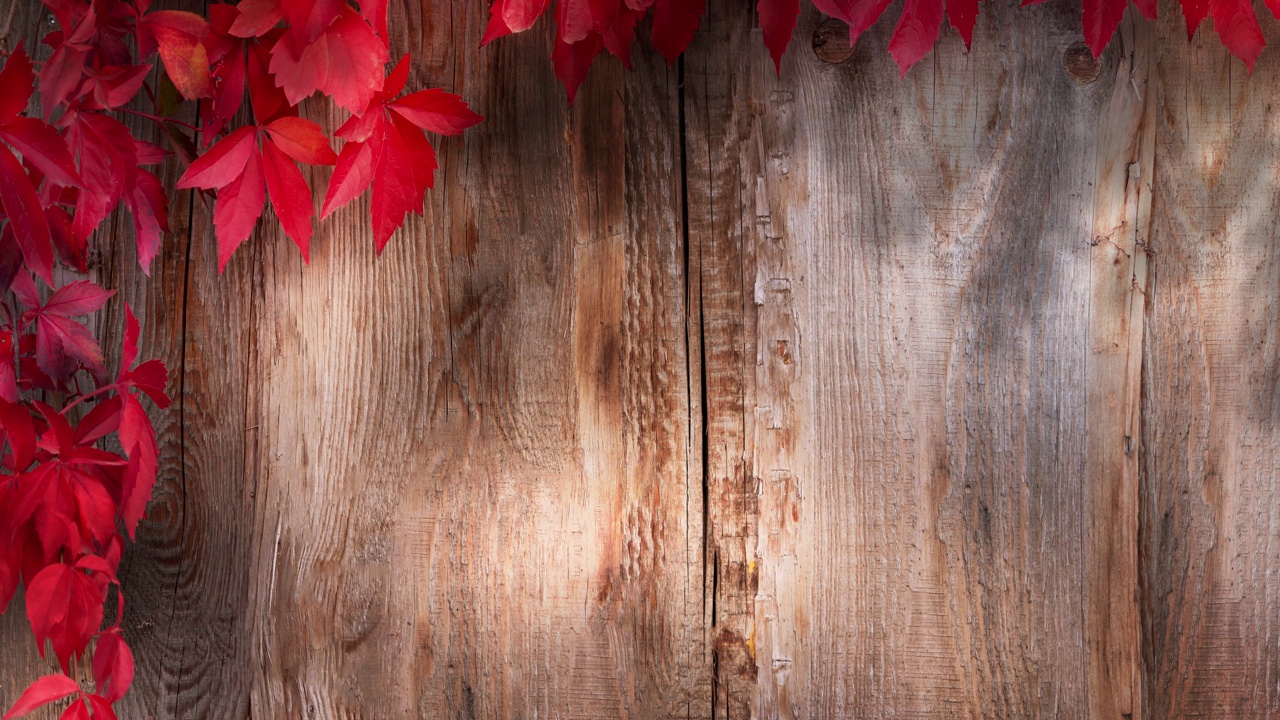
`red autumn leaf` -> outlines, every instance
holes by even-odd
[[[386,107],[423,130],[443,135],[456,135],[482,121],[482,117],[470,110],[466,103],[458,96],[438,89],[428,89],[409,94],[386,103]]]
[[[705,11],[705,0],[655,0],[653,17],[652,44],[670,63],[674,63],[691,41]]]
[[[171,10],[148,12],[139,22],[143,31],[153,37],[166,72],[176,88],[187,99],[210,97],[212,93],[212,79],[208,54],[202,40],[209,31],[209,23],[203,18],[190,12]]]
[[[592,14],[589,0],[561,0],[557,3],[556,16],[561,40],[566,43],[573,44],[580,42],[596,31],[596,25]]]
[[[121,365],[121,370],[116,383],[124,388],[134,387],[147,395],[162,409],[167,408],[170,402],[165,390],[167,383],[167,369],[159,360],[149,360],[140,364],[135,368],[129,369],[137,355],[137,342],[141,326],[126,303],[126,325],[123,342]]]
[[[852,20],[852,7],[857,0],[813,0],[814,6],[822,13],[830,17],[844,21],[849,24]]]
[[[278,148],[274,141],[267,139],[263,143],[263,166],[268,196],[279,220],[287,235],[293,239],[301,251],[305,262],[309,262],[309,245],[312,233],[314,211],[311,193],[301,172],[291,158]]]
[[[427,167],[433,172],[436,166],[435,157],[414,157],[409,145],[405,141],[397,124],[383,122],[381,129],[381,148],[382,160],[374,178],[371,207],[376,252],[381,253],[391,235],[403,222],[405,215],[410,212],[421,213],[426,188],[419,187],[415,174],[415,167]]]
[[[603,37],[596,33],[592,33],[584,40],[571,44],[557,40],[552,55],[552,60],[556,75],[565,89],[568,97],[568,103],[572,105],[578,89],[585,80],[593,61],[603,48]]]
[[[27,265],[47,283],[52,284],[53,253],[48,219],[36,191],[21,164],[7,147],[0,145],[0,207],[13,228]]]
[[[86,240],[118,204],[126,186],[130,185],[137,168],[133,139],[127,128],[112,118],[96,113],[73,112],[64,117],[63,122],[67,127],[66,139],[76,159],[83,188],[77,195],[73,223],[73,233],[81,241]]]
[[[316,123],[296,117],[285,117],[274,120],[263,128],[280,151],[299,162],[310,164],[333,165],[336,161],[336,155],[330,146],[328,138]]]
[[[90,4],[76,21],[70,33],[61,38],[55,45],[53,54],[44,64],[39,74],[42,109],[47,120],[55,109],[69,102],[82,82],[82,71],[92,47],[88,42],[97,30],[96,6]],[[70,17],[65,17],[62,23],[65,27]]]
[[[76,681],[66,675],[58,674],[52,674],[41,677],[31,684],[22,694],[14,705],[3,715],[3,720],[10,720],[24,716],[43,706],[57,701],[79,691],[79,686]]]
[[[946,0],[946,12],[952,27],[958,31],[965,43],[967,49],[971,48],[973,33],[979,9],[978,0]]]
[[[219,190],[215,207],[214,219],[219,250],[219,272],[223,271],[232,254],[251,233],[262,212],[265,199],[265,184],[260,156],[257,152],[251,152],[240,174]]]
[[[93,672],[97,694],[109,702],[119,700],[125,693],[131,684],[134,673],[134,660],[130,649],[118,632],[108,631],[103,633],[98,637],[93,660]]]
[[[11,470],[19,472],[25,471],[30,465],[35,455],[37,436],[30,412],[26,407],[15,402],[0,399],[0,427],[4,430],[13,458]]]
[[[373,181],[375,159],[381,160],[374,157],[373,146],[366,142],[348,141],[339,153],[335,169],[331,177],[328,191],[322,207],[321,218],[325,218],[335,211],[363,193]]]
[[[271,52],[270,72],[274,75],[276,85],[283,89],[290,104],[296,104],[317,90],[331,97],[336,104],[356,114],[362,114],[377,91],[382,67],[388,61],[388,53],[385,45],[359,13],[344,5],[341,15],[313,41],[302,45],[294,34],[286,33],[276,42]]]
[[[262,36],[275,27],[284,17],[283,11],[278,0],[241,0],[236,6],[239,15],[230,27],[230,34],[242,38],[249,38]]]
[[[140,155],[140,150],[149,150],[148,145],[135,140],[125,125],[101,112],[69,112],[61,121],[67,125],[67,142],[79,163],[79,173],[83,189],[77,194],[72,230],[80,246],[119,203],[123,202],[133,215],[140,263],[146,268],[157,247],[160,233],[167,229],[167,197],[153,174],[138,167],[148,160]]]
[[[87,238],[83,240],[77,237],[74,231],[72,218],[63,208],[56,206],[46,208],[46,214],[49,220],[52,240],[57,253],[67,265],[81,273],[87,273],[88,251]],[[8,281],[0,284],[7,289]],[[7,277],[11,281],[12,275]],[[4,262],[0,261],[0,267]]]
[[[74,160],[64,139],[52,128],[40,120],[27,117],[18,117],[0,126],[0,138],[21,155],[25,161],[38,170],[52,182],[63,187],[79,187],[80,182]]]
[[[147,75],[152,69],[151,65],[106,66],[100,68],[96,64],[86,76],[84,82],[79,92],[86,97],[84,108],[97,110],[119,108],[131,101],[143,85]]]
[[[118,430],[121,403],[118,397],[110,397],[95,405],[80,421],[75,428],[75,444],[80,445],[90,444],[103,437]]]
[[[627,69],[631,69],[630,52],[631,44],[633,40],[635,27],[644,12],[624,6],[619,9],[612,26],[603,33],[603,42],[605,47],[610,53],[619,58]]]
[[[5,548],[0,554],[0,615],[6,611],[19,584],[20,570],[16,552],[11,548]],[[0,502],[8,502],[3,487],[3,481],[0,481]],[[16,476],[8,476],[12,478]]]
[[[260,125],[266,124],[279,117],[289,115],[297,115],[296,108],[292,107],[283,90],[277,86],[269,70],[272,50],[279,37],[284,34],[282,30],[276,30],[262,38],[261,42],[249,44],[246,55],[247,84],[255,122]]]
[[[499,16],[503,25],[507,28],[507,32],[521,32],[530,28],[550,7],[550,0],[496,0],[491,7],[490,11],[492,15]]]
[[[1251,3],[1247,0],[1209,0],[1209,15],[1213,18],[1215,27],[1223,43],[1231,52],[1244,61],[1251,73],[1254,64],[1266,43]]]
[[[1122,19],[1128,4],[1128,0],[1083,0],[1083,23],[1085,39],[1095,57],[1100,57],[1102,51],[1110,40]]]
[[[424,90],[393,100],[403,87],[408,71],[406,55],[385,79],[368,112],[347,122],[335,133],[347,141],[340,152],[321,213],[322,219],[361,194],[372,184],[372,205],[375,246],[379,254],[408,212],[422,213],[425,191],[431,187],[436,163],[434,150],[424,136],[424,130],[452,136],[482,120],[457,96],[437,90]]]
[[[481,46],[486,45],[496,39],[512,33],[512,29],[505,23],[501,9],[503,0],[495,0],[494,4],[491,8],[490,13],[490,18],[481,40]]]
[[[182,189],[197,187],[210,189],[222,187],[242,176],[242,172],[254,150],[256,127],[247,126],[235,130],[194,161],[179,180],[176,187]]]
[[[245,50],[241,44],[232,48],[217,66],[213,74],[214,90],[209,119],[205,121],[202,135],[207,143],[211,142],[242,106],[247,80],[247,68]]]
[[[134,232],[139,263],[145,274],[150,277],[150,265],[158,251],[162,235],[169,231],[167,216],[167,196],[162,184],[150,171],[138,170],[133,188],[124,196],[123,201],[130,211],[134,221]]]
[[[56,563],[46,567],[28,583],[26,599],[28,618],[42,655],[46,640],[50,642],[64,670],[68,670],[71,657],[82,655],[90,640],[101,624],[103,615],[103,592],[90,576],[65,563]]]
[[[1134,0],[1134,5],[1145,18],[1149,20],[1155,20],[1157,17],[1157,4],[1156,0]],[[1267,0],[1269,7],[1273,7],[1274,3],[1280,2],[1280,0]]]
[[[41,102],[44,116],[48,120],[56,108],[64,106],[72,99],[82,81],[81,71],[87,59],[88,50],[69,44],[64,44],[56,49],[51,57],[45,61],[40,73]]]
[[[851,4],[849,21],[850,29],[850,43],[852,44],[876,22],[883,15],[891,0],[859,0]]]
[[[901,74],[904,78],[909,67],[924,57],[932,48],[938,36],[942,23],[944,11],[943,0],[905,0],[902,13],[888,47],[889,51],[899,66]]]
[[[388,0],[359,0],[361,14],[374,30],[377,35],[385,40],[388,40]]]
[[[280,0],[284,17],[290,26],[290,32],[296,44],[302,46],[313,42],[336,21],[346,8],[345,0]]]
[[[35,539],[46,561],[58,557],[59,553],[76,555],[87,550],[99,551],[110,546],[116,534],[117,505],[111,489],[119,483],[114,479],[128,463],[119,456],[90,446],[76,444],[75,433],[61,415],[41,403],[34,403],[51,427],[39,438],[38,447],[46,453],[31,471],[25,475],[13,495],[11,519],[16,528],[31,521],[35,531]]]
[[[34,76],[32,64],[20,42],[0,70],[0,125],[11,121],[26,109],[34,88]]]
[[[93,720],[119,720],[113,709],[109,701],[96,695],[86,695],[84,698],[93,709]]]
[[[226,137],[193,163],[179,180],[177,188],[196,187],[219,190],[215,211],[215,225],[219,246],[220,272],[236,248],[250,235],[263,209],[263,203],[268,194],[285,231],[308,258],[314,211],[310,191],[293,160],[298,157],[311,164],[331,164],[337,160],[320,128],[312,121],[290,117],[276,120],[264,127],[250,126],[239,129]],[[286,144],[287,152],[277,145],[277,137]]]
[[[154,429],[144,409],[133,395],[126,393],[121,396],[122,407],[119,430],[120,441],[129,460],[125,475],[120,512],[129,538],[134,539],[137,524],[145,515],[146,506],[151,497],[156,479],[158,464],[158,449]]]
[[[122,341],[122,346],[120,375],[123,376],[127,372],[137,357],[138,345],[137,345],[140,333],[140,324],[133,313],[130,306],[126,302],[125,309],[125,330]]]
[[[759,0],[757,6],[760,27],[763,33],[765,43],[775,64],[775,71],[780,73],[780,63],[792,36],[800,11],[799,0]]]
[[[1209,0],[1182,0],[1180,4],[1183,12],[1186,23],[1188,41],[1192,40],[1197,29],[1209,13]]]
[[[67,707],[59,718],[59,720],[91,720],[87,702],[84,698],[80,698]]]
[[[36,358],[40,369],[51,377],[59,377],[66,374],[67,359],[75,360],[96,375],[104,373],[102,350],[88,328],[72,318],[98,310],[116,292],[106,290],[88,281],[76,281],[59,288],[42,307],[32,308],[37,328]]]

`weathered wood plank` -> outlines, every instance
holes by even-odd
[[[726,37],[747,35],[745,12],[690,57],[689,67],[730,68],[738,76],[686,87],[706,123],[689,122],[689,146],[713,148],[715,172],[690,162],[691,203],[690,227],[704,229],[703,249],[743,236],[742,261],[730,249],[721,263],[743,262],[744,332],[703,324],[723,343],[743,342],[755,362],[746,374],[745,447],[758,498],[758,590],[754,601],[755,709],[763,717],[802,717],[834,712],[894,717],[1111,717],[1109,708],[1091,708],[1091,695],[1136,687],[1136,654],[1120,655],[1096,675],[1090,669],[1136,627],[1134,576],[1115,578],[1113,588],[1133,606],[1123,628],[1109,627],[1110,607],[1086,613],[1091,592],[1113,578],[1083,560],[1089,522],[1109,528],[1125,509],[1091,504],[1094,495],[1122,478],[1092,478],[1085,463],[1090,440],[1088,379],[1091,296],[1127,293],[1129,282],[1090,289],[1095,208],[1125,205],[1124,188],[1095,188],[1100,134],[1115,133],[1107,152],[1131,146],[1132,117],[1112,121],[1102,104],[1131,78],[1109,50],[1099,81],[1080,86],[1063,72],[1063,51],[1078,37],[1077,18],[1048,9],[990,8],[968,55],[953,35],[902,81],[884,59],[887,25],[864,37],[846,65],[827,66],[808,52],[790,54],[778,79],[764,56],[743,53]],[[732,355],[716,357],[707,341],[708,378],[739,373]],[[709,424],[708,448],[733,447],[738,430]],[[802,44],[815,30],[819,18],[808,13],[797,32]],[[1132,509],[1136,483],[1116,488]],[[712,28],[718,14],[736,15],[725,3],[713,3]],[[1132,523],[1114,542],[1137,541]],[[1120,377],[1136,376],[1136,365],[1124,362]],[[704,308],[723,301],[703,290]],[[709,546],[733,535],[720,530]]]
[[[750,53],[759,40],[743,30],[752,26],[751,7],[711,4],[703,29],[683,61],[685,150],[689,219],[690,349],[697,357],[691,361],[692,374],[698,381],[704,452],[702,471],[706,529],[705,588],[707,622],[713,631],[707,636],[706,659],[715,676],[708,701],[714,718],[746,718],[754,699],[757,669],[754,652],[757,485],[747,470],[746,434],[753,421],[746,412],[754,367],[751,334],[754,322],[743,286],[744,269],[750,262],[743,229],[754,221],[742,195],[741,179],[752,156],[740,150],[748,138],[753,109],[736,101],[745,96],[747,76],[741,72],[740,59]]]
[[[162,481],[124,572],[131,603],[125,621],[140,667],[122,718],[821,717],[1266,718],[1280,713],[1277,553],[1276,302],[1274,75],[1280,60],[1265,53],[1253,78],[1210,37],[1184,46],[1179,12],[1168,6],[1159,25],[1127,21],[1095,75],[1078,53],[1066,74],[1064,52],[1078,39],[1078,16],[1061,8],[985,7],[972,53],[952,34],[902,80],[885,53],[890,22],[864,37],[847,63],[827,66],[807,49],[821,18],[807,10],[779,78],[761,49],[750,4],[717,0],[681,68],[639,50],[634,73],[604,62],[568,109],[547,65],[549,26],[476,50],[486,9],[410,0],[392,4],[394,45],[415,55],[414,83],[461,91],[489,120],[463,137],[442,141],[439,187],[378,260],[367,231],[367,200],[322,224],[308,268],[271,217],[219,278],[208,210],[185,193],[175,201],[174,232],[146,280],[135,267],[127,219],[112,219],[117,246],[99,266],[147,324],[143,352],[169,362],[179,400],[161,420]],[[0,699],[44,671],[20,611],[0,622]],[[43,17],[35,3],[6,4],[0,43],[34,46]],[[110,353],[119,343],[120,312],[99,318]]]
[[[1084,544],[1089,707],[1090,718],[1143,718],[1140,663],[1141,641],[1138,592],[1139,418],[1143,329],[1148,284],[1147,249],[1150,239],[1155,129],[1152,71],[1156,27],[1130,12],[1117,34],[1117,62],[1107,70],[1115,80],[1099,111],[1091,261],[1088,316],[1086,485],[1089,489],[1086,536]]]
[[[1276,220],[1280,145],[1273,108],[1280,60],[1273,47],[1279,36],[1273,23],[1266,23],[1269,46],[1250,78],[1241,62],[1229,56],[1206,26],[1189,45],[1177,11],[1163,10],[1155,74],[1159,78],[1155,178],[1153,295],[1149,302],[1143,379],[1141,548],[1147,705],[1152,718],[1226,717],[1249,719],[1280,715],[1280,580],[1280,493],[1280,430],[1276,424],[1280,367],[1276,363],[1280,276]]]
[[[700,485],[689,477],[690,433],[676,74],[647,59],[631,75],[605,63],[570,110],[545,61],[551,34],[547,27],[479,51],[458,40],[481,36],[487,9],[426,4],[394,9],[402,47],[451,42],[459,51],[418,68],[416,80],[462,92],[488,120],[464,137],[442,142],[440,182],[425,221],[412,220],[379,259],[374,257],[363,205],[340,214],[320,237],[310,268],[273,232],[264,234],[261,377],[258,533],[264,540],[253,577],[255,663],[255,717],[699,717],[693,689],[702,684]]]

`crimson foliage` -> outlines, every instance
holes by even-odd
[[[167,369],[156,359],[135,364],[140,326],[127,306],[119,371],[111,376],[98,340],[79,318],[101,309],[113,294],[86,279],[57,283],[56,264],[87,274],[89,247],[100,224],[120,206],[131,216],[138,260],[146,272],[168,227],[168,197],[159,179],[147,168],[164,160],[171,151],[135,137],[118,116],[130,113],[160,124],[186,168],[176,187],[212,191],[220,271],[252,232],[269,202],[284,231],[308,258],[315,219],[315,197],[301,165],[334,167],[322,206],[322,219],[369,191],[372,229],[378,253],[410,212],[420,214],[437,165],[427,134],[454,135],[482,120],[458,97],[435,89],[403,94],[410,75],[407,55],[390,68],[386,0],[244,0],[209,4],[206,15],[150,8],[151,0],[42,0],[58,24],[44,39],[49,57],[35,64],[22,46],[5,53],[0,75],[0,612],[24,584],[28,619],[42,655],[50,646],[64,672],[39,678],[18,698],[3,720],[70,698],[63,720],[116,718],[112,706],[133,682],[134,660],[119,626],[125,600],[117,574],[125,536],[133,537],[156,482],[159,447],[142,399],[167,408]],[[637,25],[649,15],[651,44],[672,63],[691,42],[705,13],[705,0],[557,0],[553,68],[572,99],[596,58],[607,51],[628,65]],[[905,0],[888,48],[904,73],[934,46],[945,16],[969,45],[979,9],[978,0]],[[1189,35],[1210,16],[1223,42],[1251,68],[1265,42],[1248,0],[1181,0]],[[765,44],[778,69],[801,12],[799,0],[754,0]],[[551,0],[494,0],[482,43],[528,29],[553,8]],[[1103,51],[1127,10],[1128,0],[1083,0],[1083,33],[1095,56]],[[853,42],[880,18],[891,0],[812,0],[817,9],[848,24]],[[324,128],[299,114],[299,102],[317,93],[351,115],[333,135],[344,142],[336,153]],[[93,689],[85,690],[69,676],[71,664],[92,646]],[[198,126],[175,119],[171,92],[198,104]],[[110,590],[115,589],[115,622],[102,629]],[[1134,0],[1140,12],[1154,18],[1155,0]],[[144,90],[155,112],[136,110]],[[1265,0],[1279,16],[1280,0]],[[38,110],[29,110],[38,86]]]
[[[651,13],[651,44],[672,64],[691,41],[705,13],[705,0],[558,0],[554,13],[557,31],[551,62],[571,101],[596,58],[607,50],[630,68],[631,45],[638,22]],[[905,0],[888,47],[903,75],[933,47],[941,33],[944,15],[969,48],[979,10],[979,0]],[[1250,0],[1180,0],[1189,39],[1207,16],[1212,18],[1222,42],[1251,69],[1265,42]],[[800,0],[743,0],[754,2],[764,42],[778,70],[801,13]],[[483,43],[531,28],[539,18],[551,11],[551,0],[493,0]],[[1130,0],[1082,0],[1082,32],[1095,57],[1099,56],[1117,30]],[[811,0],[821,13],[848,24],[851,44],[878,21],[890,6],[892,0]],[[1148,20],[1156,17],[1156,0],[1134,0],[1134,5]],[[1266,6],[1280,19],[1280,0],[1266,0]],[[1022,0],[1023,5],[1039,4],[1046,0]]]
[[[409,212],[420,213],[437,165],[425,133],[456,134],[481,120],[457,97],[434,89],[403,94],[410,68],[404,57],[388,75],[387,0],[253,0],[209,6],[207,17],[176,10],[150,10],[150,0],[42,0],[59,27],[44,38],[49,58],[35,64],[21,46],[7,53],[0,74],[0,428],[0,612],[6,608],[20,584],[25,586],[27,617],[41,653],[51,647],[64,672],[36,679],[2,718],[7,720],[70,697],[63,719],[116,718],[112,706],[131,685],[135,663],[119,627],[125,600],[117,574],[126,533],[132,539],[156,484],[158,453],[156,434],[140,398],[167,408],[167,369],[157,360],[135,364],[140,326],[127,306],[119,373],[109,375],[101,345],[80,318],[101,309],[113,294],[86,279],[57,283],[56,264],[87,274],[89,247],[100,224],[120,205],[131,214],[138,260],[146,272],[168,227],[168,199],[160,180],[146,167],[164,161],[170,151],[135,137],[118,116],[130,113],[160,124],[188,167],[176,187],[216,190],[214,214],[220,271],[255,226],[269,201],[284,231],[308,257],[315,213],[312,189],[299,165],[337,165],[323,206],[326,216],[372,188],[371,214],[378,252]],[[321,125],[300,116],[298,103],[317,92],[352,115],[336,134],[347,142],[337,154]],[[176,120],[165,91],[175,91],[186,100],[199,102],[199,126]],[[71,664],[92,646],[93,689],[85,690],[70,676]],[[116,597],[114,623],[102,629],[111,589]],[[136,110],[144,90],[156,112]],[[28,111],[38,86],[38,110]],[[152,73],[158,57],[164,74]]]

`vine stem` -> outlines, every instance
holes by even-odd
[[[95,390],[87,394],[79,396],[60,411],[60,414],[65,416],[67,412],[86,400],[109,391],[119,389],[119,383],[112,383]]]
[[[126,108],[118,108],[120,112],[130,114],[150,120],[159,124],[170,123],[189,129],[198,133],[200,128],[187,122],[169,118],[162,117]]]

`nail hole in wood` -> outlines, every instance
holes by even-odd
[[[1100,71],[1100,64],[1087,45],[1080,40],[1068,46],[1063,55],[1063,65],[1066,72],[1075,82],[1082,85],[1091,83],[1097,79]]]
[[[853,54],[853,48],[850,43],[850,35],[849,26],[842,21],[836,19],[828,18],[815,29],[812,40],[813,51],[818,58],[824,62],[831,64],[839,64],[848,60]]]

